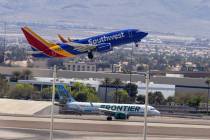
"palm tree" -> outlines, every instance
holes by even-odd
[[[4,77],[1,73],[0,76],[0,98],[5,96],[7,91],[8,91],[8,82],[6,78],[5,79],[5,75]]]
[[[207,116],[208,114],[209,109],[208,111],[209,101],[209,94],[210,82],[210,78],[208,78],[208,80],[207,78],[205,82],[208,86],[208,90],[207,97],[207,102],[206,100],[207,104]]]
[[[29,80],[30,79],[32,75],[32,71],[27,69],[22,71],[22,75],[24,78],[24,80]]]
[[[12,75],[13,78],[14,76],[16,83],[18,81],[21,75],[21,72],[19,71],[16,71],[12,72],[13,77]]]
[[[104,101],[105,101],[106,104],[107,100],[107,86],[111,84],[111,79],[106,77],[102,83],[102,84],[106,86],[105,97]]]
[[[118,78],[117,78],[111,83],[115,86],[116,92],[114,93],[118,93],[118,89],[120,85],[121,86],[123,84],[121,80]],[[117,94],[115,94],[115,102],[117,102]]]

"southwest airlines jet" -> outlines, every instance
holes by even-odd
[[[143,38],[148,35],[148,33],[140,31],[137,29],[131,29],[121,30],[91,37],[83,39],[75,40],[71,40],[69,37],[68,40],[67,40],[60,35],[57,36],[61,39],[61,43],[56,43],[48,41],[44,39],[27,27],[23,27],[22,30],[28,42],[31,45],[33,52],[30,53],[35,57],[47,57],[68,58],[72,58],[78,55],[87,53],[89,59],[93,59],[93,52],[97,52],[102,53],[110,51],[112,51],[113,47],[130,43],[134,42],[136,46],[138,46],[138,42],[140,42],[142,38]]]
[[[66,98],[66,102],[63,104],[59,104],[61,107],[62,105],[65,110],[65,111],[70,112],[81,115],[84,114],[98,114],[107,116],[107,120],[112,120],[112,118],[119,119],[124,119],[124,120],[129,118],[129,116],[143,116],[144,114],[144,110],[145,106],[144,105],[136,104],[126,104],[106,103],[102,103],[82,102],[77,102],[69,93],[64,87],[63,85],[56,85],[57,91],[61,100],[65,100]],[[152,106],[148,106],[148,116],[159,116],[160,114],[160,112],[153,107]]]

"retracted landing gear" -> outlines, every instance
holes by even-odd
[[[107,118],[108,121],[111,121],[112,119],[111,115],[110,117],[109,115]]]
[[[89,53],[88,51],[88,57],[89,59],[93,59],[93,54],[91,50]]]

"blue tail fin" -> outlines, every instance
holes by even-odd
[[[67,100],[67,102],[75,102],[76,101],[71,95],[65,88],[64,85],[56,85],[58,95],[59,95],[60,100]]]

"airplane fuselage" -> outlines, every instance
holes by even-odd
[[[48,57],[65,58],[72,58],[76,56],[77,55],[86,53],[88,54],[88,58],[92,59],[93,57],[93,52],[103,53],[105,52],[112,51],[113,47],[121,45],[128,44],[134,42],[138,47],[137,43],[141,41],[141,39],[145,37],[148,33],[140,31],[136,29],[131,29],[121,30],[104,34],[78,40],[73,40],[69,39],[68,41],[63,38],[59,36],[62,42],[60,43],[54,43],[50,41],[47,41],[27,27],[23,27],[22,30],[27,40],[31,46],[34,53],[29,53],[35,57],[45,57],[50,58]]]
[[[99,103],[81,102],[69,102],[66,106],[68,110],[79,114],[100,114],[101,110],[102,109],[111,110],[109,111],[118,112],[122,112],[129,116],[143,116],[144,114],[144,105],[134,104],[124,104],[106,103]],[[154,107],[150,106],[148,106],[148,114],[149,116],[153,116],[160,115],[160,112],[155,109]]]
[[[133,42],[136,43],[141,41],[141,39],[145,37],[148,33],[142,32],[136,29],[126,29],[128,30],[123,30],[112,32],[105,34],[95,36],[83,39],[77,40],[73,40],[73,42],[78,43],[85,44],[96,45],[104,43],[110,43],[112,48],[118,46],[131,43]],[[59,46],[61,46],[61,48],[69,52],[70,52],[75,55],[79,54],[88,53],[86,52],[81,52],[73,49],[75,48],[67,43],[66,44],[60,43],[58,43]]]

